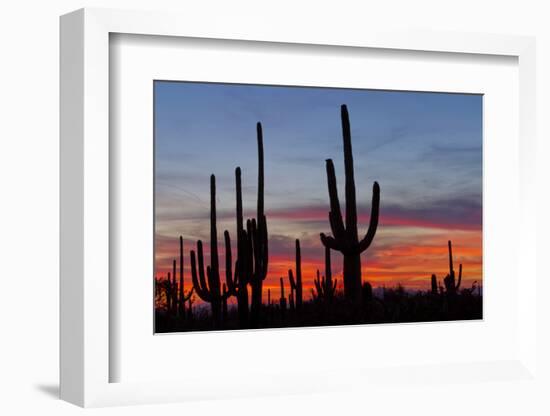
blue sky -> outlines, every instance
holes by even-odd
[[[260,120],[264,130],[266,207],[275,256],[292,258],[294,237],[303,239],[313,267],[321,250],[317,233],[330,231],[325,214],[329,209],[324,159],[333,158],[336,168],[341,199],[343,205],[343,164],[340,105],[347,104],[351,121],[357,195],[360,212],[368,218],[372,184],[375,179],[381,186],[381,225],[370,257],[374,263],[405,245],[438,244],[435,235],[440,236],[444,250],[447,238],[463,239],[465,251],[474,253],[473,246],[479,249],[478,257],[470,259],[476,266],[476,278],[481,278],[482,109],[482,96],[477,95],[220,84],[156,81],[155,86],[155,190],[157,257],[157,270],[162,271],[170,256],[170,242],[180,234],[191,243],[199,238],[208,239],[209,175],[216,174],[220,237],[224,229],[234,230],[234,168],[239,165],[243,172],[243,192],[245,211],[253,215],[256,197],[257,155],[255,125]],[[414,263],[407,278],[406,268],[395,277],[415,284],[424,271]],[[380,271],[372,280],[380,281],[391,275],[391,263],[385,270],[380,263]],[[407,263],[406,257],[399,257],[399,264]],[[368,223],[362,220],[360,233]],[[275,265],[274,275],[280,272]]]

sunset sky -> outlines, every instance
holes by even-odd
[[[269,274],[264,284],[278,297],[279,277],[286,276],[289,267],[294,268],[294,239],[301,240],[304,292],[308,299],[317,268],[324,272],[324,249],[319,239],[319,232],[330,233],[328,218],[329,203],[324,159],[332,158],[336,169],[342,212],[345,208],[343,160],[340,109],[341,104],[347,104],[351,122],[360,237],[368,227],[373,181],[378,181],[381,189],[380,218],[377,234],[372,245],[362,256],[362,276],[375,287],[402,284],[408,289],[428,289],[432,272],[441,280],[448,271],[447,240],[452,240],[455,264],[463,263],[464,286],[469,287],[474,280],[481,281],[482,267],[482,96],[478,95],[193,83],[156,81],[155,86],[155,273],[158,278],[165,277],[178,253],[178,236],[184,237],[186,287],[190,288],[189,252],[200,238],[209,248],[209,178],[212,173],[216,175],[220,264],[224,264],[223,231],[227,229],[235,240],[235,167],[242,167],[244,216],[255,217],[257,182],[256,122],[263,124],[265,161],[265,207],[269,231]],[[332,252],[333,274],[341,284],[342,262],[340,253]]]

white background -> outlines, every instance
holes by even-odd
[[[0,302],[2,338],[0,345],[0,412],[4,414],[73,414],[83,410],[56,400],[58,365],[58,27],[58,15],[83,6],[170,9],[193,13],[208,23],[208,14],[213,12],[235,19],[243,13],[252,17],[280,21],[283,31],[285,25],[307,26],[313,24],[365,26],[371,23],[448,30],[538,35],[538,87],[539,178],[547,178],[549,167],[542,164],[548,154],[549,123],[544,116],[550,114],[550,31],[544,1],[414,1],[302,2],[270,1],[260,7],[258,1],[203,2],[177,1],[51,1],[22,1],[3,4],[0,13],[1,62],[0,67],[0,169],[3,196],[0,211],[2,297]],[[301,412],[324,414],[344,413],[425,414],[477,414],[548,414],[547,395],[550,387],[538,390],[525,385],[503,383],[460,387],[461,397],[454,394],[459,386],[434,386],[430,397],[418,397],[414,388],[396,392],[398,386],[388,385],[387,392],[371,398],[368,392],[262,399],[94,410],[101,414],[150,414],[162,412],[211,414],[225,412],[229,414],[294,414]],[[538,287],[540,316],[548,330],[538,333],[543,342],[539,362],[548,375],[549,328],[544,293],[549,293],[549,284],[543,280]],[[541,196],[539,211],[539,259],[547,258],[550,246],[542,237],[548,229],[548,184],[540,182]]]

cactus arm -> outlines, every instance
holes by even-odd
[[[202,242],[200,239],[197,243],[198,266],[199,278],[200,287],[204,289],[207,292],[209,292],[209,287],[208,287],[206,278],[204,270],[204,259]]]
[[[453,265],[452,248],[452,244],[450,239],[448,242],[448,246],[449,264],[449,275],[453,276],[454,272],[453,271]]]
[[[289,269],[288,272],[288,277],[292,290],[295,290],[296,288],[296,283],[294,278],[293,273],[291,269]]]
[[[316,273],[316,277],[314,280],[314,286],[317,292],[317,297],[321,297],[320,281],[321,281],[320,274],[319,270],[317,269]],[[313,293],[313,288],[312,291]]]
[[[260,250],[259,249],[260,254],[259,257],[260,273],[262,277],[262,280],[264,280],[267,274],[268,264],[268,243],[267,245],[268,238],[267,223],[265,215],[262,215],[259,220],[258,224],[258,228],[259,240],[258,242]]]
[[[269,260],[269,250],[268,239],[269,237],[268,232],[267,221],[265,216],[266,215],[262,216],[263,220],[264,240],[264,268],[263,272],[264,278],[267,276]]]
[[[225,268],[227,289],[232,295],[236,293],[236,283],[238,266],[236,263],[235,270],[235,280],[233,277],[232,265],[232,261],[231,242],[229,233],[226,229],[224,232],[225,248]]]
[[[247,266],[246,264],[247,275],[250,283],[252,284],[254,277],[254,250],[252,222],[249,218],[246,222],[246,233],[247,241],[246,239],[247,248],[246,253],[247,251]]]
[[[337,240],[345,238],[345,230],[343,222],[337,188],[336,176],[333,161],[330,159],[326,159],[326,166],[327,180],[329,195],[330,206],[329,219],[332,232]]]
[[[462,278],[462,264],[460,264],[459,267],[459,272],[458,281],[456,286],[456,290],[458,291],[460,287]]]
[[[336,251],[342,251],[343,249],[339,244],[332,236],[328,236],[323,233],[320,233],[320,238],[323,245],[328,248],[332,249]]]
[[[182,302],[184,303],[190,300],[192,295],[193,295],[194,289],[194,287],[193,287],[189,290],[188,294],[183,296],[182,298]]]
[[[346,229],[348,236],[351,240],[357,240],[357,220],[356,195],[354,177],[353,155],[352,151],[350,126],[348,110],[346,105],[341,105],[341,118],[343,138],[345,172],[345,188],[346,210]]]
[[[379,218],[380,187],[378,183],[374,182],[373,188],[373,192],[370,218],[369,227],[367,232],[365,236],[359,244],[359,253],[365,251],[371,244],[375,236],[377,230]]]
[[[193,286],[198,295],[203,301],[207,302],[211,302],[211,297],[206,287],[202,286],[202,284],[206,285],[204,278],[199,280],[197,276],[197,271],[195,253],[194,251],[191,251],[191,270]],[[199,271],[201,267],[199,263]]]
[[[254,264],[258,265],[258,259],[260,255],[258,243],[259,243],[259,240],[257,230],[257,224],[255,219],[254,218],[252,219],[247,221],[247,226],[250,225],[250,227],[248,231],[251,237],[252,243],[252,248],[253,248],[252,252],[254,260]],[[254,278],[256,278],[258,274],[258,270],[256,269],[254,274]]]
[[[319,280],[314,280],[315,287],[317,291],[318,296],[319,298],[323,297],[323,291],[322,286]]]
[[[228,288],[226,283],[223,283],[222,286],[222,291],[221,300],[225,302],[228,299],[232,296],[233,296],[233,293],[230,292]]]

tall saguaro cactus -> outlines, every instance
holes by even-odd
[[[185,303],[188,302],[192,295],[194,290],[195,289],[191,288],[188,293],[185,293],[184,282],[184,273],[183,238],[181,235],[179,238],[179,272],[180,274],[178,290],[178,309],[177,313],[181,319],[185,319]]]
[[[331,159],[326,159],[326,169],[330,204],[329,221],[333,236],[328,236],[321,233],[321,241],[326,247],[342,253],[344,257],[343,279],[344,283],[344,296],[358,306],[361,302],[361,253],[368,249],[374,239],[378,224],[379,212],[380,190],[378,183],[374,181],[370,221],[367,233],[360,241],[358,237],[356,196],[351,138],[351,132],[348,111],[346,105],[341,105],[341,112],[345,173],[345,192],[346,206],[345,225],[340,208],[334,164]]]
[[[462,276],[462,264],[459,265],[458,281],[455,284],[455,272],[453,266],[452,244],[450,240],[448,242],[449,266],[449,273],[444,279],[444,283],[446,290],[447,294],[455,294],[459,289],[461,284]]]
[[[232,295],[236,296],[237,300],[238,315],[240,328],[246,328],[248,325],[249,314],[248,297],[248,285],[251,272],[251,264],[252,248],[247,233],[244,228],[242,198],[241,175],[241,170],[238,166],[235,171],[236,189],[236,212],[237,234],[237,259],[235,263],[235,274],[232,278],[231,267],[232,269],[231,250],[231,245],[229,233],[225,230],[226,258],[226,277],[228,292]]]
[[[262,304],[262,292],[263,282],[266,278],[268,266],[268,236],[267,223],[264,211],[264,165],[263,136],[261,123],[257,123],[258,166],[258,184],[257,207],[257,214],[256,219],[247,220],[247,234],[252,244],[249,280],[251,288],[251,315],[250,323],[253,328],[258,328]]]
[[[303,298],[302,282],[301,263],[301,256],[300,243],[299,239],[296,239],[295,244],[295,261],[296,275],[296,279],[294,279],[293,271],[290,268],[288,271],[288,275],[291,288],[295,293],[296,309],[300,310],[302,306]]]
[[[222,293],[222,289],[220,281],[219,267],[216,213],[216,193],[215,176],[211,175],[210,185],[211,193],[210,197],[211,201],[210,208],[210,266],[207,266],[205,275],[203,249],[201,240],[197,241],[198,267],[198,274],[195,256],[195,252],[191,250],[191,265],[193,286],[198,296],[204,301],[210,303],[212,314],[214,327],[218,329],[221,325],[222,304],[225,297],[229,296],[228,293]]]

